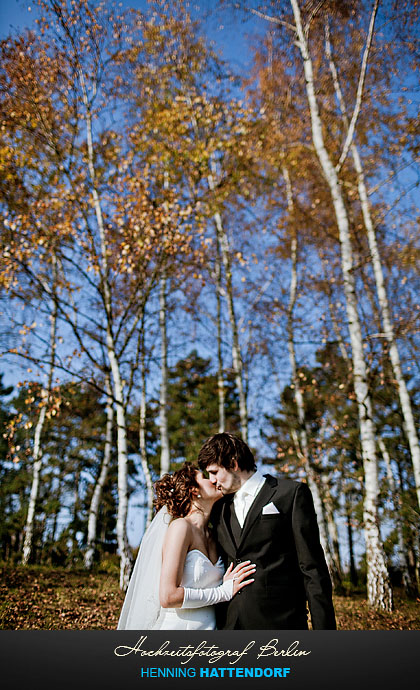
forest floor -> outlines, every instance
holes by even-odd
[[[18,566],[12,567],[2,564],[0,568],[0,630],[34,629],[111,630],[116,628],[124,596],[119,589],[118,572],[106,572],[102,571],[90,573],[80,570],[69,570],[62,568],[49,568],[40,566],[26,567]],[[420,630],[420,600],[407,600],[400,591],[394,590],[395,610],[391,613],[376,612],[370,609],[363,594],[353,594],[349,596],[334,596],[338,630],[346,630]]]

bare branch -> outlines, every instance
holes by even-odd
[[[102,394],[105,394],[107,391],[97,384],[93,378],[87,378],[83,373],[79,373],[59,363],[62,360],[58,360],[55,365],[55,368],[60,370],[69,375],[70,377],[75,378],[82,382],[86,383]],[[0,352],[1,356],[15,355],[24,359],[39,367],[43,367],[43,365],[49,364],[49,358],[44,359],[32,356],[28,353],[20,352],[14,349],[15,350],[8,350]],[[106,371],[105,364],[101,370]],[[113,398],[114,402],[115,398]]]
[[[379,0],[375,0],[375,3],[372,12],[368,34],[361,67],[357,92],[355,108],[351,119],[346,138],[342,153],[338,163],[335,167],[337,172],[340,171],[348,154],[351,145],[353,140],[357,119],[360,112],[364,85],[366,74],[369,53],[373,37],[375,20],[379,4]]]
[[[416,163],[418,164],[420,160],[418,157],[412,161],[408,161],[403,162],[400,166],[398,166],[393,170],[390,173],[385,179],[378,183],[373,187],[368,190],[368,196],[370,196],[378,191],[382,187],[394,179],[398,173],[415,164]]]
[[[313,10],[312,11],[308,19],[304,28],[304,32],[306,36],[307,38],[309,33],[311,23],[322,7],[325,4],[326,0],[320,0]]]
[[[296,33],[296,27],[289,23],[276,17],[271,16],[252,8],[246,8],[252,13],[270,22],[275,24],[284,26],[295,33]]]

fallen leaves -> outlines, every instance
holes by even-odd
[[[92,629],[116,629],[125,593],[120,591],[118,573],[113,574],[101,572],[92,573],[81,570],[70,571],[63,568],[52,569],[38,567],[4,566],[0,567],[0,629],[71,629],[75,630]],[[401,592],[395,591],[394,595],[395,599],[395,610],[390,614],[372,610],[368,607],[366,599],[361,593],[350,596],[334,596],[338,630],[345,630],[420,630],[420,608],[417,602],[406,599]]]
[[[124,595],[119,589],[119,576],[106,573],[90,573],[82,571],[69,571],[64,569],[32,568],[2,566],[0,570],[1,577],[0,594],[0,629],[116,629]]]

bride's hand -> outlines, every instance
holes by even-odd
[[[248,560],[240,563],[233,569],[233,563],[230,564],[223,578],[223,582],[233,579],[233,596],[243,587],[254,582],[254,578],[245,579],[256,572],[256,566]]]

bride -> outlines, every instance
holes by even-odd
[[[234,568],[232,563],[223,575],[224,567],[208,524],[212,506],[223,496],[212,482],[204,477],[201,471],[193,464],[186,462],[183,467],[171,475],[167,474],[155,483],[156,494],[155,505],[157,512],[142,540],[121,612],[117,629],[156,630],[211,630],[216,628],[215,604],[230,600],[242,588],[254,582],[248,577],[255,572],[255,566],[248,561],[241,563]]]

